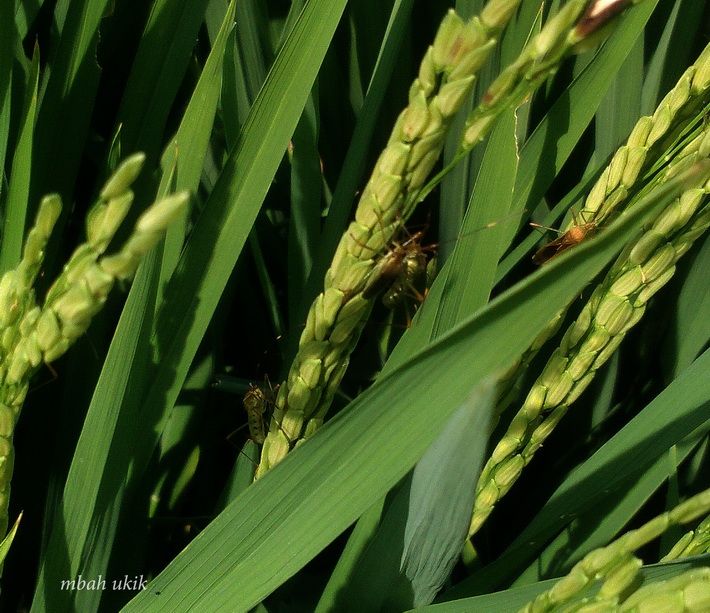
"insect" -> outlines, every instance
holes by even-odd
[[[258,444],[263,444],[266,438],[266,421],[270,413],[273,411],[279,386],[273,387],[267,379],[265,386],[260,386],[250,383],[249,388],[243,398],[243,404],[244,408],[247,413],[247,421],[251,437],[254,442]]]
[[[392,310],[403,304],[407,304],[412,299],[421,304],[425,298],[436,274],[436,245],[428,245],[423,248],[420,244],[412,245],[402,261],[399,275],[382,295],[382,302],[385,307]]]
[[[598,230],[597,226],[595,221],[578,223],[575,219],[575,225],[557,238],[538,249],[533,257],[533,261],[538,265],[542,265],[566,250],[579,244]],[[533,227],[555,230],[539,224],[531,223]]]
[[[430,261],[427,253],[436,252],[437,244],[422,246],[421,241],[424,235],[425,231],[417,231],[409,236],[404,242],[394,241],[388,253],[382,258],[373,272],[369,282],[363,293],[364,298],[371,299],[383,291],[382,302],[388,308],[393,309],[400,304],[408,297],[413,296],[419,303],[424,300],[427,289],[427,273],[431,271]]]
[[[429,226],[428,222],[422,230],[412,233],[403,227],[401,231],[405,233],[405,240],[397,239],[390,242],[389,250],[377,261],[365,284],[362,296],[366,299],[373,299],[382,292],[382,302],[388,309],[393,310],[404,303],[408,328],[411,321],[411,314],[406,302],[416,301],[415,307],[424,301],[436,275],[437,263],[436,254],[441,243],[422,245],[422,240]],[[464,237],[476,234],[481,231],[493,229],[506,219],[523,216],[526,209],[512,211],[499,219],[489,222],[460,234],[449,243],[453,244]],[[375,257],[376,252],[371,246],[364,244],[351,234],[352,239],[362,247],[371,251]]]
[[[428,228],[426,223],[425,229],[412,233],[403,227],[407,237],[404,241],[393,240],[387,254],[381,258],[373,271],[363,292],[364,298],[371,299],[382,292],[382,302],[388,309],[394,309],[411,298],[420,304],[424,301],[436,274],[437,262],[436,254],[440,243],[422,245],[422,240]],[[497,227],[501,220],[496,220],[457,236],[459,238],[485,230]]]

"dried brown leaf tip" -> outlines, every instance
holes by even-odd
[[[611,19],[631,4],[631,0],[596,0],[591,3],[580,20],[575,27],[576,34],[581,38],[585,38],[607,23]]]

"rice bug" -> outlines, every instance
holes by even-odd
[[[267,378],[265,386],[260,386],[250,383],[247,391],[243,398],[243,404],[244,408],[247,413],[247,421],[251,437],[254,442],[260,445],[264,443],[266,436],[267,427],[266,422],[274,407],[279,385],[273,388]]]
[[[380,259],[372,273],[363,293],[364,297],[370,299],[383,292],[382,301],[387,308],[394,309],[408,298],[412,298],[421,304],[424,300],[436,274],[436,254],[440,243],[434,243],[423,246],[422,241],[429,224],[425,224],[425,229],[410,234],[406,228],[401,229],[408,237],[403,241],[392,241],[389,251]],[[516,212],[459,235],[456,240],[483,230],[489,230],[499,225],[503,220],[512,215],[521,214]]]
[[[418,240],[406,246],[406,252],[402,260],[399,274],[385,291],[382,296],[382,304],[392,311],[402,304],[407,310],[407,324],[411,323],[411,317],[408,307],[413,299],[418,305],[424,301],[436,273],[436,254],[437,244],[422,246]]]
[[[427,252],[433,252],[437,249],[435,244],[424,246],[420,243],[426,231],[421,230],[412,234],[403,242],[393,241],[392,245],[373,271],[369,281],[363,292],[363,297],[370,300],[383,291],[383,302],[388,308],[392,308],[402,301],[408,290],[412,292],[421,303],[427,288],[417,289],[425,279],[428,259]]]
[[[555,239],[539,248],[533,256],[533,261],[538,265],[542,265],[566,250],[579,244],[596,232],[598,228],[596,222],[592,221],[586,222],[580,219],[581,223],[575,218],[575,225]],[[531,222],[530,226],[559,232],[557,230]]]
[[[430,265],[434,260],[428,260],[425,250],[419,244],[407,253],[402,260],[400,274],[382,296],[382,302],[388,309],[394,309],[412,295],[420,304],[425,299],[428,288],[428,278],[427,271],[431,269]]]
[[[235,436],[248,427],[249,435],[245,444],[239,451],[239,455],[244,457],[251,464],[257,467],[260,447],[264,442],[268,433],[269,423],[274,411],[279,385],[273,386],[270,382],[268,375],[264,375],[264,383],[256,384],[230,374],[224,373],[217,376],[212,384],[212,388],[229,395],[240,397],[248,419],[227,435],[226,439],[233,447],[237,446]]]

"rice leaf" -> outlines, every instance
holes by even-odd
[[[344,613],[356,613],[363,610],[400,610],[411,605],[413,598],[412,582],[402,573],[401,566],[404,542],[404,533],[407,516],[411,483],[411,475],[407,475],[386,497],[382,503],[378,501],[368,510],[359,518],[354,533],[360,525],[361,533],[348,543],[359,554],[357,560],[353,560],[346,584],[342,585],[340,592],[333,596],[333,606]]]
[[[496,403],[495,380],[484,380],[452,415],[440,434],[414,468],[411,484],[402,558],[402,571],[412,584],[414,606],[420,606],[430,603],[448,578],[461,552],[461,544],[467,533],[471,510],[475,496],[475,484],[485,459],[486,445]],[[466,473],[466,479],[461,478],[462,467]]]
[[[3,564],[6,557],[13,542],[21,521],[22,517],[22,513],[20,513],[12,526],[0,543],[0,565]]]
[[[522,211],[511,211],[512,201],[519,159],[515,113],[509,112],[502,118],[489,139],[470,198],[458,240],[450,261],[442,275],[446,275],[444,284],[440,286],[444,295],[437,312],[431,335],[435,338],[454,325],[464,316],[482,307],[489,299],[495,277],[498,261],[507,247]]]
[[[289,321],[299,321],[300,302],[304,299],[303,292],[312,263],[320,232],[322,179],[318,148],[319,126],[319,113],[316,105],[317,87],[306,106],[292,138],[293,150],[291,154],[291,212],[289,226],[288,253],[288,289]]]
[[[703,242],[694,259],[679,293],[673,333],[675,341],[675,349],[671,354],[674,359],[674,375],[676,376],[690,364],[710,342],[710,295],[707,290],[707,272],[710,268],[710,238],[706,238]]]
[[[601,162],[609,158],[632,130],[638,118],[641,114],[641,101],[639,95],[643,81],[644,43],[643,39],[639,38],[628,54],[600,105],[595,117],[595,160]]]
[[[198,30],[202,23],[207,0],[188,0],[177,3],[166,0],[156,0],[152,6],[123,96],[117,122],[122,126],[121,136],[122,144],[126,152],[143,151],[147,156],[149,161],[157,155],[162,147],[164,130],[169,112],[188,65]]]
[[[257,445],[253,441],[249,440],[240,451],[235,468],[233,470],[216,506],[217,512],[221,511],[252,483],[255,469],[259,458],[259,450]]]
[[[35,46],[27,87],[22,120],[17,144],[14,151],[6,205],[6,215],[4,221],[0,246],[0,274],[16,266],[20,262],[28,214],[30,183],[33,161],[34,123],[36,118],[37,96],[39,73],[39,48]]]
[[[324,613],[341,608],[354,601],[348,597],[350,590],[361,598],[363,594],[380,595],[375,589],[357,590],[357,573],[361,567],[361,560],[372,551],[371,545],[381,525],[385,501],[383,499],[373,504],[358,520],[318,602],[315,613]],[[376,577],[382,575],[378,572]],[[368,586],[372,585],[368,580]]]
[[[174,187],[176,191],[182,190],[197,191],[202,172],[204,156],[207,150],[212,127],[220,98],[225,52],[234,29],[235,0],[231,0],[229,4],[211,51],[205,63],[202,74],[196,85],[176,134],[166,149],[161,160],[162,174],[159,192],[166,191],[172,175],[171,170],[175,168]],[[161,269],[162,283],[167,282],[175,268],[184,242],[186,230],[185,225],[175,224],[168,229],[165,241],[164,257]]]
[[[15,15],[14,20],[16,27],[20,39],[24,39],[30,27],[34,21],[42,6],[45,0],[33,0],[29,2],[21,0],[15,0]],[[8,17],[8,21],[6,22],[3,16],[2,23],[11,23],[12,17]],[[12,6],[10,2],[6,2],[8,9]]]
[[[9,2],[0,4],[0,204],[3,200],[5,177],[5,161],[8,148],[8,142],[10,126],[10,117],[12,93],[11,85],[12,81],[13,55],[15,43],[16,32]]]
[[[42,192],[56,191],[67,201],[73,187],[87,136],[99,80],[100,72],[95,60],[99,34],[99,26],[108,4],[108,0],[60,0],[56,9],[59,39],[49,58],[52,68],[41,90],[39,112],[37,120],[33,178],[30,202],[38,202]]]

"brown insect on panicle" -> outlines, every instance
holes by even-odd
[[[420,303],[424,301],[428,289],[427,282],[428,252],[435,248],[430,245],[423,247],[417,243],[411,247],[402,260],[399,275],[382,296],[382,302],[387,308],[392,309],[405,302],[410,297]]]
[[[426,274],[427,253],[435,251],[438,246],[434,244],[424,246],[420,243],[426,231],[417,231],[402,242],[393,241],[391,248],[378,264],[363,292],[363,297],[370,300],[383,291],[383,301],[388,308],[392,308],[403,299],[405,295],[412,292],[419,302],[423,301],[423,295],[416,288],[419,277]]]
[[[422,230],[411,232],[403,225],[399,230],[406,238],[391,240],[387,251],[377,262],[366,282],[362,295],[366,299],[371,300],[381,293],[383,304],[389,309],[394,309],[400,305],[409,301],[416,301],[415,308],[424,301],[436,272],[436,259],[439,243],[421,245],[429,227],[428,221]],[[458,238],[496,227],[507,215],[501,219],[489,222],[482,226],[461,234]],[[373,249],[351,235],[352,239],[363,248]],[[522,215],[516,211],[510,215]],[[412,320],[408,313],[408,320]]]
[[[247,413],[247,420],[251,439],[258,444],[263,444],[266,437],[266,420],[273,409],[275,404],[277,391],[279,386],[272,387],[267,378],[266,385],[262,386],[258,386],[254,384],[249,384],[249,388],[243,399],[243,404],[244,408]]]
[[[579,244],[596,232],[597,226],[595,222],[591,221],[575,225],[556,239],[544,245],[536,251],[533,257],[533,261],[538,265],[542,265],[566,250]],[[535,227],[545,227],[538,224],[530,224]]]

